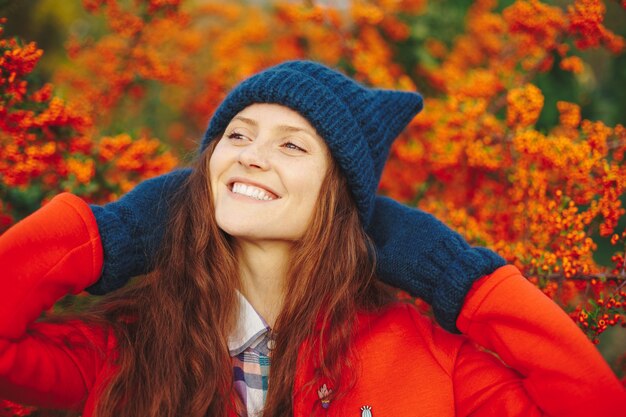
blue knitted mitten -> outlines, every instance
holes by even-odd
[[[504,259],[489,249],[478,247],[472,247],[459,235],[433,216],[417,209],[410,208],[386,197],[377,197],[372,221],[368,230],[369,235],[373,238],[376,248],[378,277],[385,282],[422,299],[431,304],[437,321],[446,330],[457,333],[456,320],[464,303],[464,299],[475,280],[494,271],[506,263]]]
[[[92,294],[101,295],[120,288],[132,277],[149,272],[153,258],[163,237],[167,218],[168,201],[167,197],[180,187],[191,171],[190,169],[181,169],[142,182],[119,200],[102,206],[90,205],[96,219],[101,237],[104,253],[102,276],[97,282],[86,290]]]

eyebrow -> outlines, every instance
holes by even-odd
[[[310,135],[314,135],[315,133],[306,128],[302,128],[288,125],[280,125],[276,127],[279,130],[287,132],[301,132],[306,133]],[[258,127],[258,122],[255,120],[240,116],[237,116],[232,119],[234,120],[236,119],[241,121],[254,127]]]

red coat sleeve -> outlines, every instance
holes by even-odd
[[[487,416],[499,415],[514,416],[615,416],[626,415],[626,392],[597,350],[565,312],[522,276],[518,269],[512,266],[505,266],[473,284],[457,322],[458,328],[471,340],[496,354],[497,356],[479,350],[467,342],[459,351],[454,370],[455,400],[458,415]]]
[[[0,237],[0,397],[19,402],[50,407],[79,408],[104,361],[103,353],[111,342],[104,330],[89,327],[79,322],[57,324],[33,322],[60,298],[68,293],[78,293],[98,279],[102,265],[102,250],[96,222],[87,204],[78,197],[66,193],[58,196],[39,210],[17,224]]]
[[[0,339],[0,397],[22,404],[41,406],[47,408],[81,410],[87,397],[97,381],[102,379],[101,374],[111,368],[108,364],[109,353],[114,349],[114,339],[106,330],[76,321],[56,324],[48,323],[35,323],[29,327],[27,335],[17,340]]]

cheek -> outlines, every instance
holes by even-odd
[[[316,197],[316,201],[319,197],[320,190],[325,179],[328,174],[329,166],[327,158],[316,163],[310,172],[309,178],[311,189],[315,190]]]
[[[224,151],[223,146],[218,144],[215,149],[209,161],[209,173],[211,180],[211,185],[214,186],[220,174],[223,172],[227,165],[228,157],[227,152]]]
[[[308,213],[312,213],[320,197],[321,188],[325,175],[325,168],[317,165],[308,169],[304,169],[300,168],[301,175],[298,176],[298,183],[301,194],[301,203],[307,207],[303,207]]]

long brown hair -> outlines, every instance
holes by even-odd
[[[237,263],[229,236],[219,229],[215,220],[208,165],[217,140],[213,142],[196,163],[187,181],[171,200],[170,219],[155,270],[133,284],[106,297],[83,318],[112,327],[117,338],[116,373],[100,392],[95,415],[99,417],[179,417],[226,416],[232,403],[233,381],[232,365],[227,346],[227,337],[233,326],[237,308],[236,289],[240,287]],[[334,161],[322,184],[321,193],[309,227],[300,241],[295,242],[287,278],[284,304],[275,324],[276,342],[272,357],[264,417],[287,417],[293,414],[292,398],[299,347],[304,344],[311,347],[305,355],[314,362],[316,377],[330,382],[333,388],[332,396],[345,394],[351,386],[341,376],[352,361],[351,344],[357,311],[376,309],[390,300],[389,295],[375,280],[371,250],[346,182]]]

